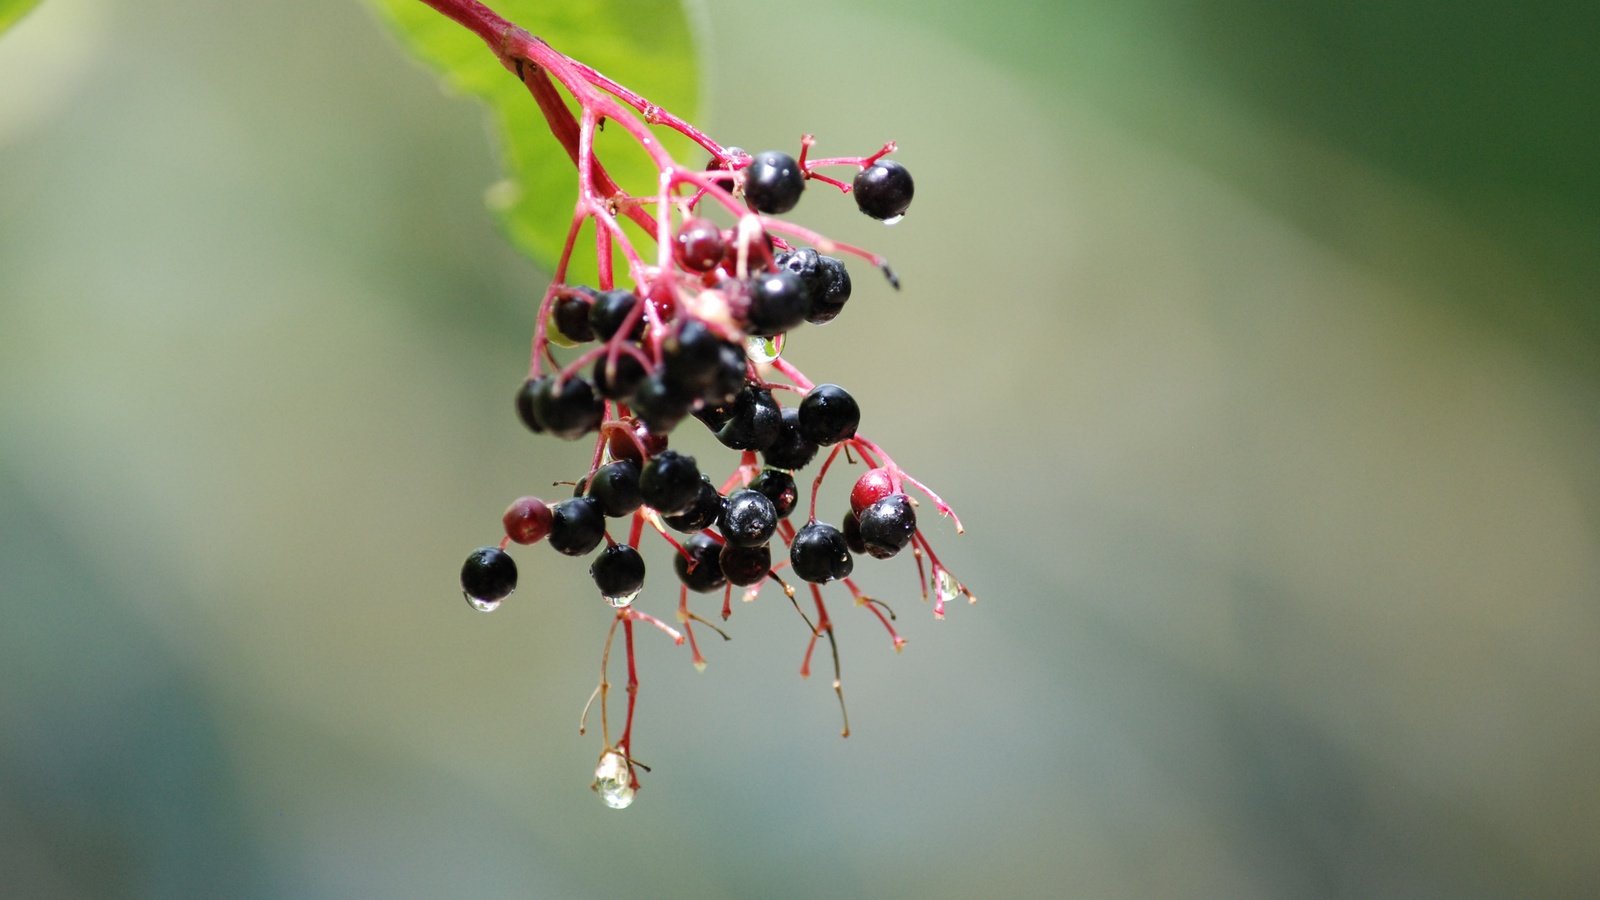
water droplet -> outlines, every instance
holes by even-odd
[[[618,609],[622,609],[630,606],[642,591],[642,587],[629,593],[620,595],[603,595],[603,599],[612,607]]]
[[[942,603],[952,601],[961,594],[961,585],[947,570],[940,568],[935,572],[937,599]]]
[[[742,601],[746,603],[755,601],[759,595],[760,591],[760,585],[746,589],[742,597]]]
[[[593,787],[609,807],[616,809],[626,808],[632,803],[635,792],[632,786],[632,774],[631,769],[623,755],[615,751],[607,751],[602,757],[596,770]]]
[[[463,592],[463,596],[471,607],[480,612],[492,612],[499,607],[501,600],[486,600],[470,596]]]
[[[882,220],[882,224],[886,226],[892,226],[898,223],[904,219],[904,214],[900,214]]]
[[[769,364],[780,356],[780,351],[775,341],[769,338],[761,337],[749,337],[746,342],[747,356],[759,365]]]

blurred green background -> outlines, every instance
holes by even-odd
[[[906,223],[885,230],[814,187],[795,215],[893,258],[907,288],[897,295],[862,271],[847,315],[792,341],[795,362],[857,394],[871,435],[960,509],[969,534],[931,528],[938,550],[983,600],[936,623],[916,598],[909,560],[865,566],[867,586],[896,605],[909,648],[897,657],[867,613],[835,600],[854,735],[842,742],[826,678],[796,678],[805,629],[774,593],[738,611],[699,675],[682,649],[643,633],[637,756],[655,767],[631,810],[606,810],[586,788],[599,740],[575,735],[606,624],[582,563],[523,548],[523,588],[493,617],[469,613],[454,584],[465,551],[494,539],[504,503],[583,469],[586,450],[526,436],[508,409],[544,276],[505,246],[481,201],[497,174],[478,108],[447,96],[356,3],[49,0],[0,42],[0,894],[21,897],[1595,896],[1600,879],[1600,190],[1594,5],[1094,2],[959,4],[817,2],[783,12],[720,0],[704,4],[707,126],[727,143],[784,148],[813,130],[829,155],[898,140],[919,192]],[[675,594],[656,573],[640,604],[667,615]]]

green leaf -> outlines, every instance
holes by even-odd
[[[484,99],[494,120],[506,181],[490,190],[489,199],[513,243],[551,271],[557,263],[577,197],[576,168],[550,132],[532,96],[478,36],[417,0],[366,0],[395,27],[412,50],[439,70],[448,86]],[[677,3],[642,0],[494,0],[495,12],[547,41],[556,50],[595,69],[686,120],[693,121],[697,91],[694,38],[684,9]],[[618,127],[597,135],[596,151],[620,186],[632,193],[654,193],[656,168]],[[596,270],[589,226],[580,237],[567,280],[593,283]],[[680,159],[689,158],[691,143],[656,128],[667,149]],[[638,249],[649,257],[648,245]]]
[[[39,0],[0,0],[0,33],[3,33],[18,21],[31,9],[36,6]]]

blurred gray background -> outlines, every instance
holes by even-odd
[[[855,299],[837,324],[798,333],[789,356],[816,378],[849,386],[866,410],[865,430],[958,507],[969,533],[930,526],[937,549],[983,600],[936,623],[917,597],[909,559],[863,566],[866,586],[895,606],[909,647],[897,656],[867,612],[835,599],[854,736],[842,742],[826,676],[797,678],[805,629],[775,593],[739,609],[699,675],[683,649],[642,631],[636,755],[654,767],[631,810],[611,812],[586,789],[600,739],[575,734],[607,622],[580,562],[519,548],[523,588],[493,617],[470,613],[454,585],[464,553],[495,538],[506,502],[583,471],[586,449],[528,436],[509,412],[544,276],[504,244],[482,202],[497,173],[479,108],[448,95],[356,3],[49,0],[0,44],[0,894],[21,897],[974,897],[1588,897],[1600,892],[1600,298],[1595,56],[1579,44],[1592,4],[1520,8],[1434,3],[1343,9],[1301,2],[814,3],[782,13],[724,0],[706,3],[706,125],[716,137],[748,148],[789,147],[811,130],[828,156],[898,140],[919,192],[907,221],[885,230],[814,186],[795,216],[890,256],[906,284],[898,295],[860,269]],[[675,599],[660,554],[640,607],[667,616]]]

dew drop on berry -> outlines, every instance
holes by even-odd
[[[471,607],[480,612],[494,612],[501,604],[501,599],[487,600],[471,596],[464,593],[463,595]]]
[[[780,352],[775,340],[765,337],[753,336],[746,339],[746,352],[750,359],[759,365],[769,364],[779,358]]]
[[[632,786],[632,774],[626,759],[617,751],[607,751],[601,758],[596,770],[593,786],[607,806],[616,809],[624,809],[632,803],[635,792]]]
[[[631,592],[619,595],[603,595],[603,599],[612,607],[616,609],[623,609],[630,606],[642,591],[642,587]]]
[[[891,226],[895,225],[904,219],[904,214],[900,214],[882,220],[882,224],[885,226]]]

